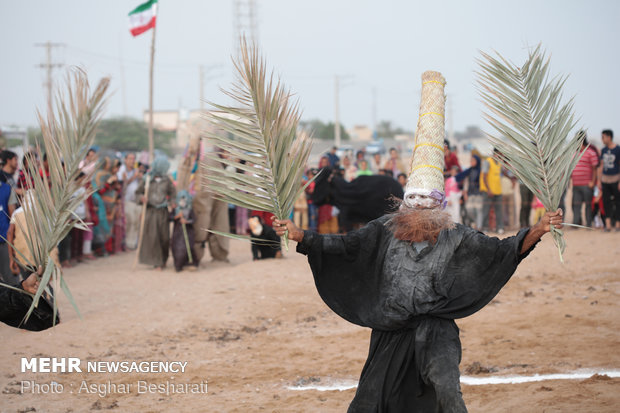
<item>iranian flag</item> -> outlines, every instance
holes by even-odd
[[[129,13],[129,20],[130,32],[134,37],[139,35],[150,29],[155,27],[157,6],[157,0],[150,0],[145,3],[141,4]]]

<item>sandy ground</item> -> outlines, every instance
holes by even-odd
[[[63,323],[48,331],[33,333],[0,325],[0,412],[80,412],[98,410],[130,412],[344,412],[355,391],[292,391],[287,386],[357,380],[367,354],[369,330],[349,324],[332,313],[317,295],[305,257],[290,251],[284,259],[252,262],[248,244],[238,241],[232,243],[231,264],[204,262],[198,272],[155,271],[141,266],[132,272],[133,254],[124,254],[84,264],[66,271],[66,278],[84,318],[80,319],[63,296],[60,301]],[[549,234],[518,270],[515,276],[491,304],[471,317],[459,321],[463,347],[462,374],[474,377],[566,373],[585,369],[620,370],[620,326],[618,304],[620,293],[620,233],[574,230],[567,233],[568,248],[564,264],[559,264],[558,255]],[[463,386],[464,397],[470,412],[620,412],[620,378],[596,376],[583,380],[557,380],[520,384]],[[21,373],[21,357],[79,357],[84,368],[88,361],[187,361],[185,373]],[[168,394],[156,392],[140,392],[136,386],[140,380],[151,384],[209,382],[206,394]],[[22,381],[42,385],[37,392],[21,392]],[[53,382],[63,384],[63,391],[57,394],[44,386]],[[108,383],[117,389],[102,397],[95,390],[106,391]],[[122,384],[129,394],[119,393]]]

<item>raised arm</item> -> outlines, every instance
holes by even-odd
[[[563,211],[560,209],[554,212],[547,211],[538,223],[532,227],[524,238],[520,254],[524,254],[527,251],[545,234],[551,230],[551,225],[555,226],[555,228],[560,229],[564,226],[562,225],[563,219]]]

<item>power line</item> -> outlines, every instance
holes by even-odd
[[[149,65],[149,61],[123,58],[116,56],[86,50],[69,45],[67,48],[70,52],[79,55],[85,55],[103,62],[107,61],[115,65],[119,63],[126,65],[133,65],[142,68]],[[195,66],[200,63],[189,62],[187,63],[170,63],[162,62],[156,64],[158,71],[165,71],[171,73],[186,73],[194,70]]]
[[[205,101],[204,94],[204,88],[206,81],[222,76],[221,73],[212,74],[205,78],[205,75],[214,70],[223,67],[223,64],[215,64],[206,66],[202,65],[199,65],[199,73],[200,95],[200,107],[201,111],[204,110],[204,105]]]

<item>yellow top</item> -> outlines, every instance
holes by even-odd
[[[486,159],[489,164],[489,169],[488,173],[481,173],[480,178],[480,192],[487,192],[491,195],[502,195],[501,174],[501,165],[497,162],[491,156]],[[489,191],[484,181],[485,174],[487,177],[487,179],[490,189]]]

